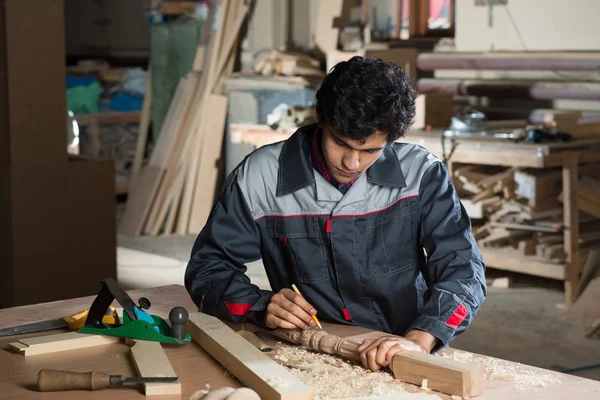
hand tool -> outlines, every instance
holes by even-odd
[[[320,329],[323,329],[319,321],[315,315],[312,315],[312,318]],[[295,292],[299,295],[303,297],[299,290],[294,283],[292,286]]]
[[[139,307],[117,283],[113,278],[108,278],[101,281],[102,289],[90,307],[89,316],[84,326],[79,329],[80,333],[105,335],[175,344],[185,344],[191,342],[191,335],[185,331],[187,321],[189,316],[187,311],[182,307],[174,307],[169,314],[170,326],[160,317],[148,313],[143,309],[149,309],[151,305],[149,300],[143,297],[139,299]],[[122,324],[108,324],[101,321],[101,316],[115,299],[123,308]]]
[[[110,375],[106,373],[97,371],[87,372],[79,372],[45,369],[41,369],[38,374],[38,387],[39,391],[44,392],[78,390],[98,390],[105,389],[111,386],[120,386],[124,384],[151,383],[179,383],[180,377],[124,377],[121,375]]]
[[[68,328],[72,330],[80,329],[85,323],[90,309],[86,309],[64,317],[63,318],[48,320],[0,329],[0,337],[28,333],[50,330],[64,328]],[[115,319],[116,311],[115,307],[110,306],[102,317],[102,322],[104,323],[115,324]]]

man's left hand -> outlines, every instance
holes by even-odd
[[[383,336],[377,339],[365,339],[358,349],[364,367],[376,371],[383,367],[388,366],[395,354],[404,351],[416,351],[426,353],[430,353],[437,340],[434,336],[426,332],[413,330],[408,332],[404,337],[394,336]]]

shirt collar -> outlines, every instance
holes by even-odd
[[[282,196],[303,188],[315,182],[314,171],[303,149],[303,145],[308,138],[312,140],[312,135],[316,132],[317,124],[311,124],[299,128],[294,134],[284,142],[279,158],[279,167],[277,189],[277,196]],[[390,143],[385,149],[377,160],[366,172],[368,182],[382,186],[397,187],[406,187],[405,177],[401,169],[397,154]]]

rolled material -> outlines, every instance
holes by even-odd
[[[504,70],[553,70],[576,71],[596,71],[600,69],[600,53],[436,53],[420,53],[417,58],[417,68],[421,70],[452,69]]]
[[[418,89],[420,93],[427,93],[440,92],[461,95],[498,97],[546,100],[565,99],[588,100],[600,100],[600,83],[547,82],[508,81],[496,80],[463,80],[443,79],[423,78],[418,81]]]

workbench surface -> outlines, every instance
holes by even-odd
[[[132,399],[145,397],[140,387],[126,386],[94,392],[80,391],[49,393],[38,393],[36,387],[37,372],[42,368],[62,369],[83,372],[94,370],[134,377],[136,373],[127,345],[121,343],[105,345],[77,351],[25,357],[9,351],[9,343],[28,337],[62,332],[58,330],[0,338],[0,399],[14,398],[23,399],[73,399],[77,398],[94,399],[124,398]],[[484,400],[517,399],[600,399],[600,382],[482,356],[474,355],[494,363],[498,362],[515,369],[556,376],[561,383],[552,383],[543,388],[520,390],[512,383],[501,380],[485,380],[483,394],[474,398]],[[227,386],[238,387],[239,383],[231,376],[211,357],[193,342],[186,345],[162,345],[175,371],[181,378],[182,396],[159,396],[160,399],[187,399],[195,392],[209,385],[212,389]],[[90,307],[95,296],[0,310],[0,328],[60,317]],[[196,308],[183,286],[174,285],[155,288],[127,291],[134,301],[143,296],[151,301],[150,313],[160,316],[168,320],[168,314],[174,306],[182,306],[194,313]],[[335,325],[322,323],[328,332],[344,337],[359,339],[367,335],[372,336],[374,332],[357,327]],[[453,349],[443,349],[444,353],[452,355]],[[439,398],[446,400],[449,396],[439,394]]]

